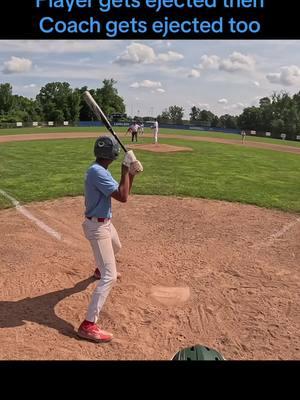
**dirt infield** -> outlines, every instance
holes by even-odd
[[[117,260],[122,277],[113,289],[101,315],[100,324],[116,336],[111,344],[100,345],[76,339],[75,330],[84,317],[90,296],[97,283],[92,279],[93,262],[89,245],[82,233],[83,198],[69,198],[28,205],[26,209],[62,236],[61,240],[56,239],[27,219],[15,209],[0,211],[0,288],[0,359],[5,360],[132,360],[168,360],[180,348],[198,343],[214,347],[228,359],[276,359],[300,359],[299,317],[300,313],[300,221],[299,216],[246,205],[197,199],[184,199],[153,196],[133,196],[126,206],[114,201],[114,222],[124,246]]]
[[[189,151],[193,151],[193,149],[186,147],[175,146],[171,145],[162,144],[156,143],[158,144],[131,144],[127,146],[129,149],[138,150],[144,150],[152,152],[161,153],[180,152],[185,151],[183,152]]]
[[[248,147],[255,148],[259,148],[266,149],[288,153],[299,154],[300,156],[300,147],[295,147],[283,145],[260,142],[246,141],[244,145],[242,144],[241,140],[213,138],[211,137],[203,137],[182,135],[178,135],[160,134],[158,138],[169,139],[180,139],[192,141],[200,141],[235,145]],[[13,135],[7,135],[0,136],[0,143],[9,142],[29,141],[38,140],[47,140],[68,139],[87,138],[91,138],[98,137],[102,132],[64,132],[62,133],[53,133],[35,134]],[[148,134],[144,134],[143,137],[148,138],[152,138],[152,135]],[[118,136],[123,137],[126,135],[122,133]],[[103,134],[107,134],[107,132],[103,132]]]

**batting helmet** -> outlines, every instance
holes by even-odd
[[[104,136],[100,136],[96,141],[94,147],[94,153],[96,158],[104,159],[115,160],[118,158],[120,151],[120,147],[117,141],[112,137]]]
[[[172,361],[180,361],[184,360],[189,361],[197,361],[218,360],[225,360],[223,356],[220,353],[213,349],[207,347],[205,346],[197,345],[178,351],[172,359]]]

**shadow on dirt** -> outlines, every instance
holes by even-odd
[[[74,326],[60,318],[55,313],[55,308],[58,303],[68,297],[77,293],[84,291],[95,279],[91,277],[83,281],[77,283],[74,287],[57,291],[32,298],[26,298],[15,302],[13,301],[4,301],[0,302],[0,328],[11,328],[21,326],[25,324],[25,321],[29,321],[55,329],[62,334],[73,338],[77,335],[74,330]]]

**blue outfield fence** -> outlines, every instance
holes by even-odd
[[[98,121],[80,121],[78,126],[81,127],[93,127],[104,126],[104,124],[102,122]]]
[[[4,129],[32,127],[40,127],[38,128],[47,127],[67,127],[104,127],[104,124],[100,121],[85,121],[73,122],[65,121],[63,122],[49,121],[47,122],[26,122],[0,123],[0,129]],[[240,135],[241,131],[238,129],[229,129],[210,127],[198,125],[170,124],[165,123],[161,123],[158,127],[163,128],[178,130],[196,131],[201,132],[216,132]],[[265,132],[246,130],[247,136],[253,136],[279,139],[283,140],[292,141],[300,141],[300,133],[296,135],[288,135],[284,133],[278,134],[274,134],[270,132]],[[129,127],[131,124],[131,122],[115,122],[111,121],[112,125],[116,127]],[[144,128],[149,128],[153,126],[153,122],[149,121],[144,123]]]
[[[100,127],[105,125],[100,121],[80,121],[78,124],[79,127]],[[120,127],[126,127],[130,126],[130,123],[124,122],[111,122],[112,127],[113,126]]]
[[[210,127],[198,125],[171,124],[162,123],[158,126],[161,128],[180,130],[186,130],[204,132],[216,132],[240,135],[241,131],[240,129],[231,129]],[[300,141],[300,135],[296,135],[295,139],[284,134],[276,135],[269,132],[263,132],[246,130],[247,136],[267,137],[285,140]],[[74,125],[76,126],[85,127],[101,127],[105,125],[102,122],[98,121],[81,121]],[[113,127],[129,127],[131,124],[131,122],[111,122]],[[148,128],[154,124],[150,122],[145,122],[143,127]]]
[[[162,128],[182,130],[208,131],[217,132],[229,133],[240,134],[240,130],[234,129],[211,128],[201,126],[176,124],[160,124],[159,127]],[[97,121],[80,121],[79,124],[80,127],[93,127],[104,126],[103,122]],[[126,127],[130,126],[131,123],[127,122],[111,122],[112,125],[116,127]],[[144,127],[148,128],[152,126],[152,124],[150,123],[144,123]]]

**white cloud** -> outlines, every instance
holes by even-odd
[[[35,84],[31,84],[27,85],[24,85],[23,88],[26,89],[30,89],[35,88],[38,86]]]
[[[233,104],[232,105],[224,106],[224,110],[242,110],[247,107],[247,105],[243,103],[239,103],[241,102]]]
[[[280,68],[280,72],[276,73],[268,73],[266,77],[269,81],[271,83],[279,84],[285,86],[291,86],[295,85],[300,84],[300,69],[299,67],[295,65],[290,65],[292,66],[288,66]]]
[[[249,71],[254,69],[255,65],[255,59],[251,56],[242,54],[242,53],[237,52],[233,52],[227,59],[224,59],[220,62],[219,69],[228,72],[245,71]]]
[[[266,77],[269,81],[271,83],[276,83],[280,84],[281,82],[281,73],[270,73],[266,75]]]
[[[163,61],[166,62],[173,62],[178,61],[183,59],[185,57],[181,54],[176,52],[170,51],[166,52],[168,53],[161,53],[157,55],[157,60]]]
[[[193,69],[188,73],[187,77],[190,78],[196,78],[200,77],[201,74],[200,71],[196,70],[197,69]]]
[[[210,55],[204,54],[200,59],[200,64],[195,66],[196,69],[205,70],[216,70],[225,71],[231,73],[239,71],[249,71],[254,70],[256,64],[255,59],[251,56],[243,54],[239,52],[234,52],[227,58],[221,58],[216,55]]]
[[[252,81],[253,85],[257,87],[260,87],[260,83],[257,81]]]
[[[147,45],[139,43],[133,43],[126,47],[125,51],[114,60],[113,62],[121,65],[132,64],[152,64],[160,62],[172,62],[180,60],[185,57],[181,54],[176,52],[170,51],[166,53],[162,53],[156,54],[153,48]]]
[[[3,73],[6,74],[11,74],[29,72],[32,68],[32,61],[28,59],[15,57],[16,56],[12,56],[10,60],[5,62],[4,63]]]
[[[120,65],[131,64],[150,64],[155,62],[156,58],[155,52],[154,51],[152,47],[142,44],[138,43],[134,43],[130,45],[129,45],[123,53],[119,56],[118,56],[114,62],[120,64]]]
[[[220,64],[220,57],[219,57],[215,55],[210,56],[206,55],[203,55],[200,59],[201,61],[199,65],[198,64],[198,68],[203,69],[218,69]]]
[[[140,82],[136,82],[129,86],[132,88],[152,88],[150,89],[157,88],[161,88],[161,82],[154,81],[148,80],[144,80]]]
[[[156,91],[156,92],[161,93],[165,93],[166,91],[165,90],[161,88],[157,88]]]
[[[225,98],[221,98],[223,99],[219,99],[218,102],[220,104],[226,104],[224,105],[228,104],[228,100]]]
[[[198,106],[202,109],[209,109],[210,105],[207,103],[198,103]]]

